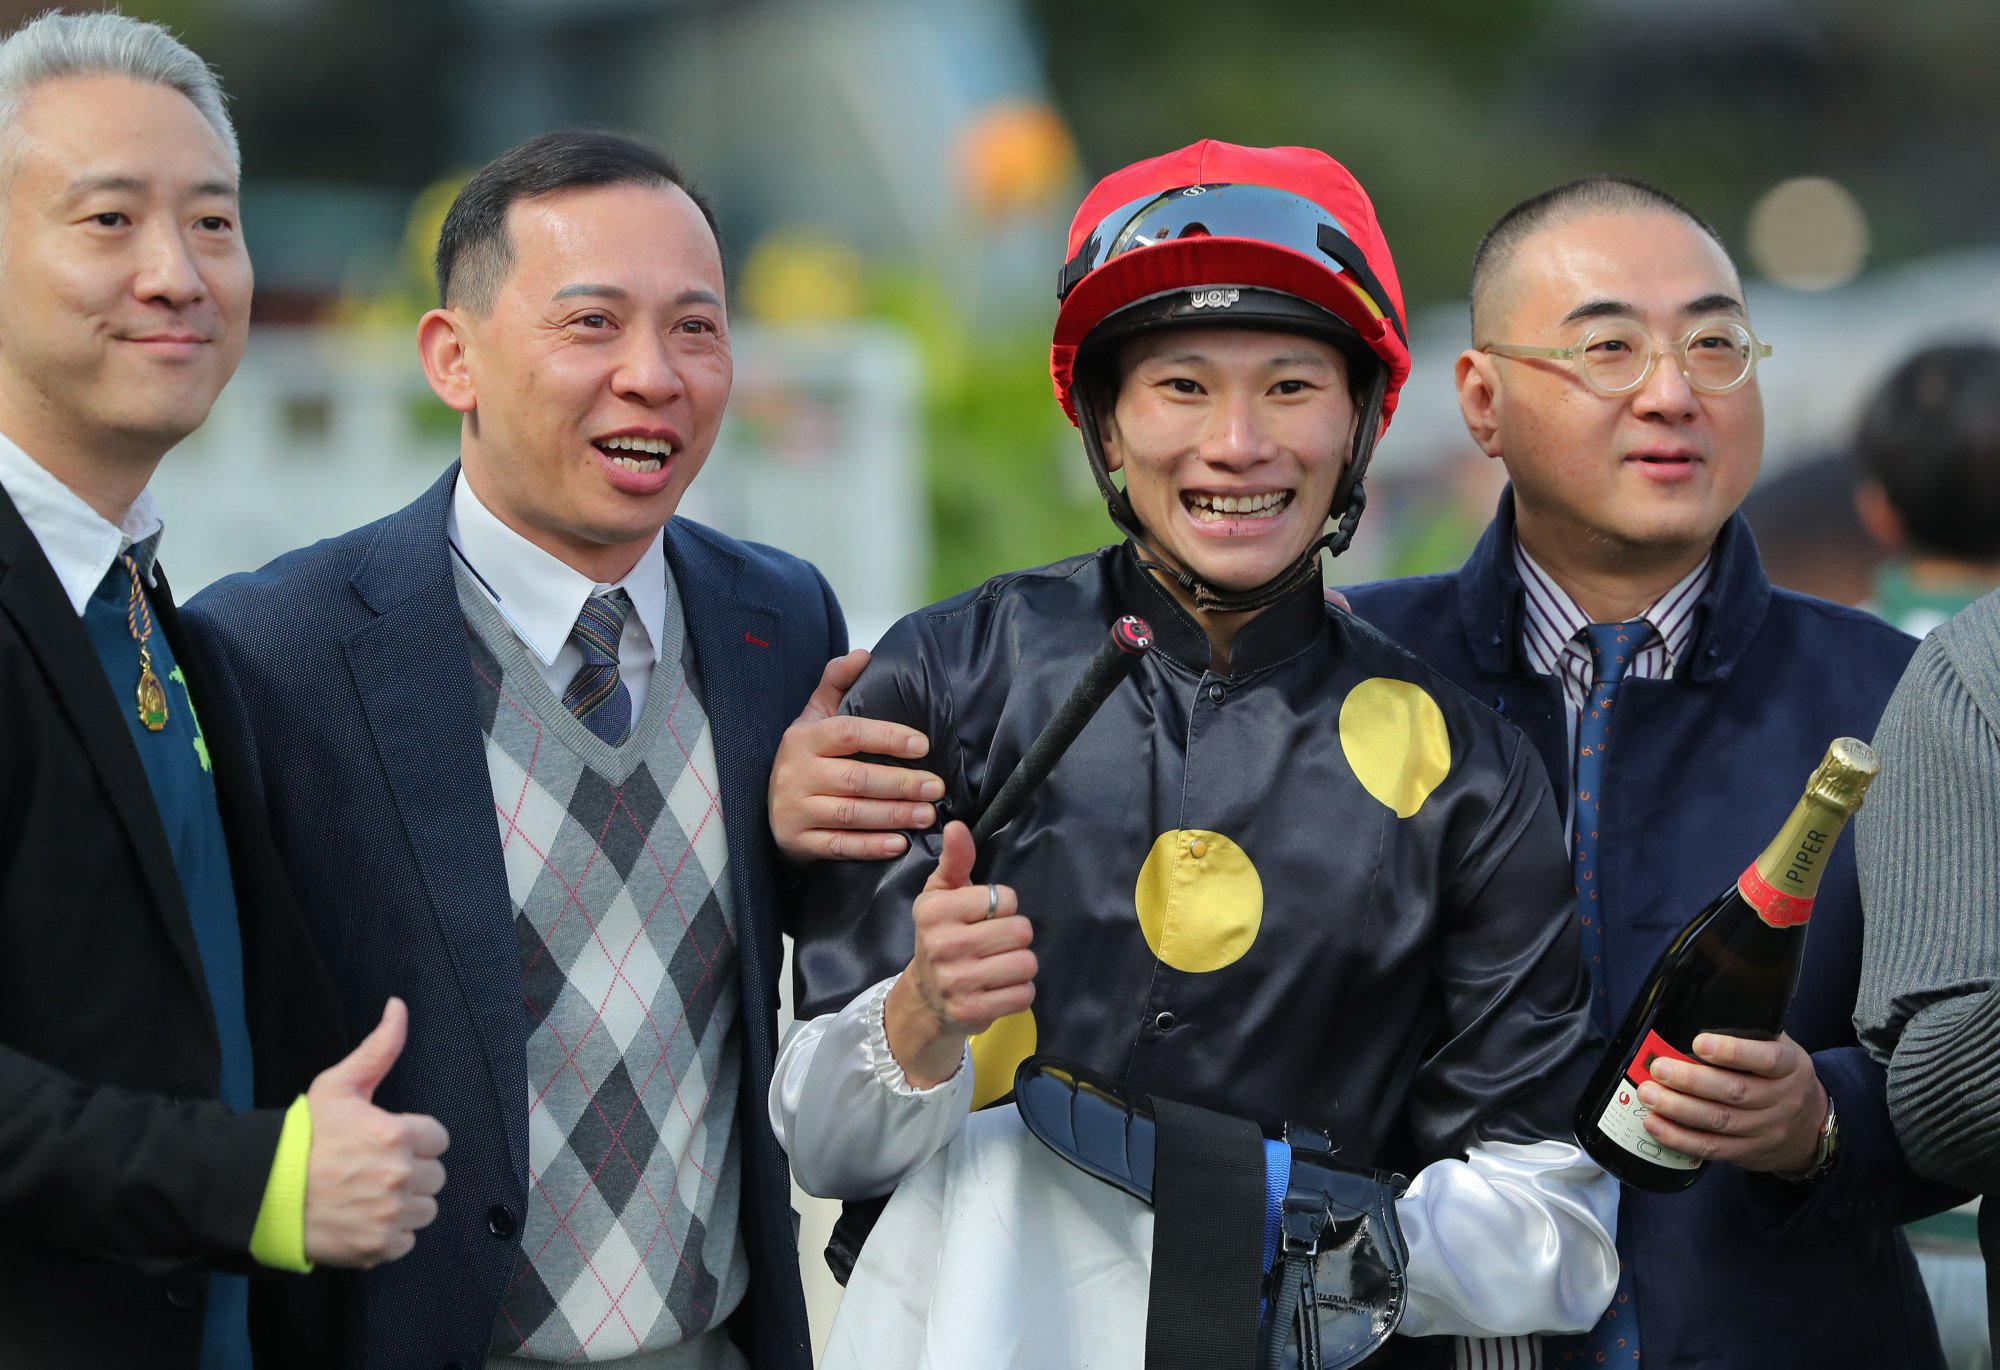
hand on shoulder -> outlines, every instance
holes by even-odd
[[[861,760],[862,755],[925,757],[930,747],[924,734],[906,725],[838,713],[839,706],[870,660],[867,650],[857,649],[830,662],[801,714],[785,731],[773,765],[767,795],[770,824],[781,854],[795,862],[832,859],[882,860],[902,855],[910,843],[903,830],[925,830],[937,822],[934,802],[944,794],[943,781],[930,771]]]

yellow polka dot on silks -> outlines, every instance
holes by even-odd
[[[1176,970],[1195,974],[1230,966],[1249,949],[1261,926],[1263,891],[1260,877],[1248,853],[1229,837],[1209,830],[1173,830],[1158,836],[1142,866],[1134,892],[1137,915],[1148,946],[1158,958]]]
[[[1015,1073],[1020,1063],[1036,1053],[1038,1030],[1031,1008],[996,1020],[985,1032],[973,1036],[969,1042],[974,1073],[973,1110],[984,1108],[1013,1090]]]
[[[1403,819],[1413,817],[1450,772],[1451,758],[1448,732],[1440,707],[1422,687],[1407,681],[1375,676],[1361,682],[1348,695],[1340,708],[1339,731],[1343,752],[1357,779],[1370,795]]]

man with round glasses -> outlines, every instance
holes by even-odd
[[[1745,324],[1728,318],[1706,319],[1694,324],[1665,346],[1639,321],[1615,317],[1601,325],[1587,329],[1574,346],[1546,347],[1486,342],[1476,349],[1481,352],[1521,360],[1541,359],[1571,361],[1586,385],[1602,397],[1627,395],[1645,385],[1661,358],[1672,357],[1690,388],[1704,395],[1726,395],[1751,381],[1757,360],[1771,356],[1771,345],[1760,342]]]
[[[1520,726],[1537,746],[1568,817],[1593,1006],[1601,1026],[1617,1021],[1667,942],[1777,828],[1830,737],[1869,736],[1914,644],[1869,615],[1770,586],[1738,509],[1762,460],[1763,414],[1755,367],[1772,352],[1750,328],[1736,271],[1715,232],[1671,196],[1639,183],[1601,177],[1559,187],[1508,211],[1479,245],[1472,279],[1473,346],[1456,363],[1460,409],[1480,450],[1504,463],[1511,483],[1494,521],[1460,572],[1349,589],[1353,610]],[[1717,1163],[1692,1190],[1670,1196],[1624,1191],[1617,1234],[1623,1265],[1619,1295],[1588,1337],[1546,1339],[1540,1364],[1697,1364],[1722,1370],[1777,1366],[1933,1367],[1943,1364],[1929,1307],[1898,1224],[1946,1205],[1953,1196],[1911,1176],[1887,1119],[1884,1073],[1857,1044],[1850,1021],[1858,978],[1861,918],[1852,843],[1837,847],[1822,881],[1796,1003],[1778,1042],[1698,1036],[1699,1063],[1674,1066],[1641,1091],[1656,1142]],[[1627,641],[1613,652],[1592,651],[1607,629]]]

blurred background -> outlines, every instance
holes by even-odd
[[[1663,184],[1718,226],[1744,270],[1754,327],[1777,351],[1760,372],[1770,418],[1764,484],[1749,504],[1777,580],[1854,602],[1868,597],[1879,551],[1853,514],[1850,435],[1866,394],[1919,343],[2000,332],[2000,84],[1990,80],[2000,9],[1987,0],[1887,6],[1868,0],[1409,0],[1400,6],[1144,0],[128,0],[126,11],[170,24],[220,69],[244,143],[246,227],[258,273],[256,341],[210,423],[162,471],[184,589],[401,506],[451,459],[456,420],[429,396],[416,367],[411,325],[431,300],[427,261],[442,212],[469,170],[523,137],[568,124],[620,126],[663,143],[717,203],[731,279],[740,375],[722,445],[690,496],[694,516],[810,556],[828,572],[865,643],[902,612],[991,575],[1098,545],[1111,531],[1046,379],[1046,350],[1067,216],[1094,177],[1201,136],[1326,147],[1369,186],[1396,252],[1412,317],[1416,372],[1372,474],[1370,511],[1336,581],[1454,567],[1490,513],[1499,475],[1463,435],[1449,377],[1467,335],[1463,293],[1471,248],[1491,219],[1522,197],[1574,175],[1617,170]],[[43,6],[0,0],[9,24]]]
[[[1525,196],[1575,175],[1615,170],[1662,184],[1715,224],[1743,267],[1754,328],[1777,352],[1759,371],[1770,420],[1763,478],[1748,507],[1777,581],[1855,603],[1877,594],[1884,530],[1857,518],[1852,434],[1865,398],[1917,346],[2000,333],[1999,8],[1989,0],[1676,0],[1406,0],[1397,6],[1239,0],[480,0],[126,0],[125,11],[168,23],[220,70],[243,139],[246,226],[259,280],[250,355],[207,426],[161,470],[177,584],[184,595],[210,579],[400,507],[455,454],[456,422],[422,385],[411,327],[431,300],[427,261],[444,208],[470,169],[523,137],[569,124],[615,125],[661,142],[714,200],[724,229],[739,377],[722,443],[689,498],[694,516],[812,557],[831,577],[864,644],[901,613],[995,573],[1096,546],[1111,533],[1073,435],[1050,398],[1045,355],[1068,214],[1097,175],[1199,137],[1322,146],[1370,187],[1396,254],[1411,311],[1416,372],[1371,476],[1369,515],[1334,581],[1454,567],[1490,514],[1499,476],[1463,434],[1449,377],[1466,332],[1464,289],[1472,245],[1495,216]],[[2,2],[8,25],[44,6]]]

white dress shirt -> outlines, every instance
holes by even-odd
[[[163,526],[150,490],[143,490],[118,523],[107,521],[81,497],[4,436],[0,434],[0,483],[40,546],[79,617],[114,562],[129,549],[157,537]],[[141,571],[149,584],[154,580],[150,548],[141,560]]]
[[[663,548],[664,531],[657,533],[630,572],[614,584],[595,582],[508,527],[479,500],[460,471],[447,517],[447,532],[453,550],[539,665],[544,680],[559,700],[583,663],[582,652],[569,638],[587,598],[622,588],[633,602],[619,639],[619,675],[631,696],[631,719],[641,717],[654,662],[663,657],[682,660],[685,634],[683,617]]]

